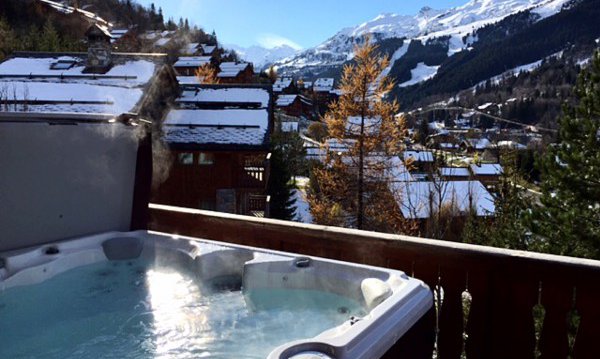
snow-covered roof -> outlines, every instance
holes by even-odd
[[[199,104],[206,103],[221,103],[225,104],[229,103],[233,106],[238,106],[243,103],[250,104],[258,104],[258,108],[265,108],[269,107],[270,95],[267,89],[261,88],[229,87],[216,88],[204,87],[190,88],[184,89],[181,95],[176,101],[178,104],[195,103]]]
[[[96,14],[92,12],[69,6],[59,2],[47,0],[39,0],[39,1],[48,5],[59,12],[65,14],[69,14],[76,13],[81,15],[91,20],[95,23],[105,28],[112,27],[112,24],[102,18]]]
[[[164,139],[167,143],[174,144],[185,145],[183,144],[194,145],[242,145],[259,146],[265,143],[265,130],[255,127],[177,127],[165,126],[163,129]]]
[[[210,63],[210,57],[202,56],[183,56],[178,58],[177,62],[172,66],[177,67],[200,67],[202,66]]]
[[[168,44],[171,40],[170,38],[159,38],[154,44],[155,47],[162,47]]]
[[[253,87],[219,86],[208,86],[185,87],[181,95],[176,101],[177,108],[171,110],[167,115],[163,124],[164,140],[173,145],[233,145],[262,146],[268,138],[270,111],[270,93],[267,88]]]
[[[483,150],[494,147],[492,143],[489,139],[485,138],[480,138],[478,139],[471,139],[467,140],[470,146],[475,149],[478,150]]]
[[[283,78],[278,78],[273,85],[273,91],[276,92],[281,92],[285,89],[289,87],[293,81],[292,78],[286,77],[281,77]]]
[[[200,81],[198,77],[194,76],[177,76],[177,80],[180,85],[199,85],[200,83]]]
[[[295,101],[298,96],[299,95],[279,95],[277,99],[276,104],[279,107],[285,107],[290,105]]]
[[[406,161],[410,159],[411,158],[416,162],[433,162],[434,160],[433,153],[428,151],[405,151],[403,155],[404,160]]]
[[[217,76],[218,77],[223,78],[234,77],[238,76],[240,72],[245,70],[250,64],[248,63],[225,62],[224,62],[220,64],[220,71]]]
[[[498,141],[497,146],[499,148],[506,149],[510,149],[523,150],[528,148],[524,145],[517,142],[508,140],[509,141]]]
[[[202,44],[200,45],[202,49],[204,54],[207,55],[212,54],[216,48],[216,46],[204,44]]]
[[[405,218],[416,219],[425,219],[436,213],[440,207],[450,206],[457,210],[461,214],[467,213],[473,208],[478,216],[485,216],[494,215],[495,209],[494,198],[479,181],[441,181],[436,183],[432,182],[402,182],[394,184],[394,188],[398,197],[398,203]]]
[[[469,177],[470,175],[469,169],[464,167],[459,168],[455,167],[444,167],[439,169],[441,177],[442,176],[449,177]]]
[[[133,111],[143,94],[143,89],[153,76],[157,66],[153,59],[140,56],[113,56],[114,66],[105,74],[83,74],[86,60],[85,55],[72,56],[22,57],[12,58],[0,64],[0,97],[6,102],[13,102],[15,106],[9,106],[9,111],[64,112],[119,114]],[[55,66],[60,62],[61,66]]]
[[[313,90],[316,92],[329,92],[333,89],[334,83],[334,79],[332,78],[319,78],[314,82],[313,86]]]
[[[213,144],[220,145],[229,144],[260,145],[264,143],[268,131],[269,119],[269,111],[265,109],[231,109],[209,110],[204,109],[194,110],[182,110],[178,109],[170,111],[166,118],[163,126],[164,138],[170,144]]]
[[[112,42],[114,42],[118,40],[130,31],[129,29],[114,29],[110,31],[111,41]]]
[[[194,54],[198,52],[198,49],[199,43],[190,43],[186,45],[183,50],[183,53],[188,54]]]
[[[456,149],[460,147],[456,144],[450,143],[440,143],[439,145],[441,149]]]
[[[503,169],[501,165],[499,164],[470,164],[470,168],[473,174],[476,175],[484,175],[499,176],[503,174]]]

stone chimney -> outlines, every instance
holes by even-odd
[[[94,24],[85,33],[88,43],[88,54],[84,73],[92,73],[103,74],[107,72],[112,66],[111,40],[111,36],[106,29]]]

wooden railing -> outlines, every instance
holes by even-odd
[[[418,238],[245,217],[210,212],[151,205],[150,229],[165,232],[315,256],[398,269],[425,281],[436,293],[436,310],[434,314],[426,316],[419,325],[426,327],[420,336],[405,342],[404,346],[420,347],[417,355],[401,355],[390,352],[385,358],[435,357],[440,358],[600,358],[600,262],[580,259],[492,248]]]

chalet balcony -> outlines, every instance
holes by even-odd
[[[501,249],[410,237],[254,218],[151,204],[149,228],[155,231],[180,234],[239,244],[403,270],[408,274],[425,281],[434,291],[436,306],[386,354],[387,358],[600,358],[600,350],[597,341],[600,330],[600,262],[596,261]]]

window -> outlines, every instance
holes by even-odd
[[[71,60],[60,60],[56,62],[51,64],[50,69],[55,70],[67,70],[71,68],[75,65],[75,61]]]
[[[214,164],[214,154],[212,153],[200,152],[199,155],[198,164],[201,165],[210,165]]]
[[[179,153],[178,156],[178,163],[182,165],[193,165],[194,162],[193,153]]]

